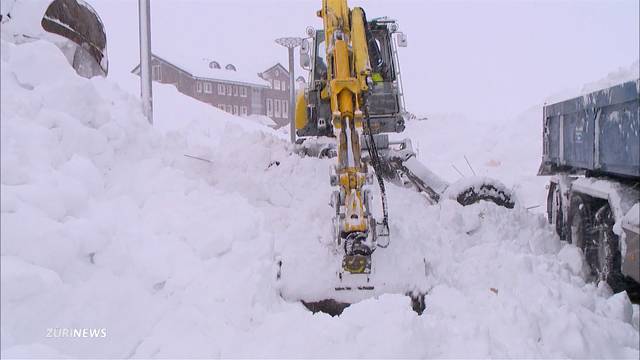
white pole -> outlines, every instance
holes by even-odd
[[[139,0],[139,28],[140,50],[140,67],[141,89],[141,95],[144,115],[148,119],[149,123],[153,125],[152,83],[151,58],[151,43],[150,20],[150,0]]]
[[[288,113],[289,117],[290,125],[290,135],[291,143],[295,143],[296,139],[295,126],[294,120],[295,118],[294,114],[295,106],[295,89],[294,66],[294,50],[293,46],[288,48],[289,61],[290,93],[290,97]]]

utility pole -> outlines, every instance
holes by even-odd
[[[143,112],[149,123],[153,125],[153,111],[152,92],[151,49],[150,13],[150,0],[139,0],[139,29],[140,51],[140,67],[141,93]]]
[[[287,48],[288,49],[289,73],[289,80],[290,98],[288,111],[288,115],[290,123],[290,133],[291,143],[295,143],[296,138],[294,121],[295,99],[294,55],[294,48],[301,45],[303,39],[296,37],[285,37],[283,38],[279,38],[275,40],[276,43]]]

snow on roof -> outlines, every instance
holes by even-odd
[[[201,58],[194,56],[185,56],[168,58],[162,55],[158,55],[154,53],[153,56],[168,62],[198,78],[214,80],[221,80],[227,82],[232,82],[248,84],[258,86],[270,86],[269,82],[259,77],[256,73],[228,70],[223,68],[228,64],[219,62],[222,68],[220,69],[210,68],[209,63],[214,60],[205,58]]]

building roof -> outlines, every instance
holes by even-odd
[[[172,59],[170,60],[152,53],[153,57],[171,65],[178,69],[187,73],[193,77],[198,79],[236,83],[262,87],[269,87],[270,83],[256,74],[238,71],[228,70],[224,69],[226,64],[221,64],[221,69],[210,68],[209,64],[212,60],[203,58],[199,58],[184,57],[180,59]],[[139,64],[131,72],[138,72]]]
[[[288,75],[289,73],[287,69],[282,65],[280,63],[276,63],[276,64],[269,68],[263,71],[263,72],[257,75],[262,76],[262,74],[268,73],[276,69],[277,69],[284,72],[284,73]]]

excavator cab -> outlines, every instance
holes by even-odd
[[[397,51],[397,47],[406,45],[406,36],[398,30],[397,22],[386,17],[372,20],[366,23],[366,30],[367,44],[372,72],[364,101],[365,117],[368,117],[372,134],[401,132],[405,129],[404,120],[405,110]],[[327,65],[324,30],[307,29],[307,32],[312,42],[312,46],[305,45],[301,47],[301,66],[309,71],[309,82],[304,92],[300,92],[296,100],[296,132],[298,137],[334,136],[331,121],[331,114],[330,103],[326,87],[326,79]]]

